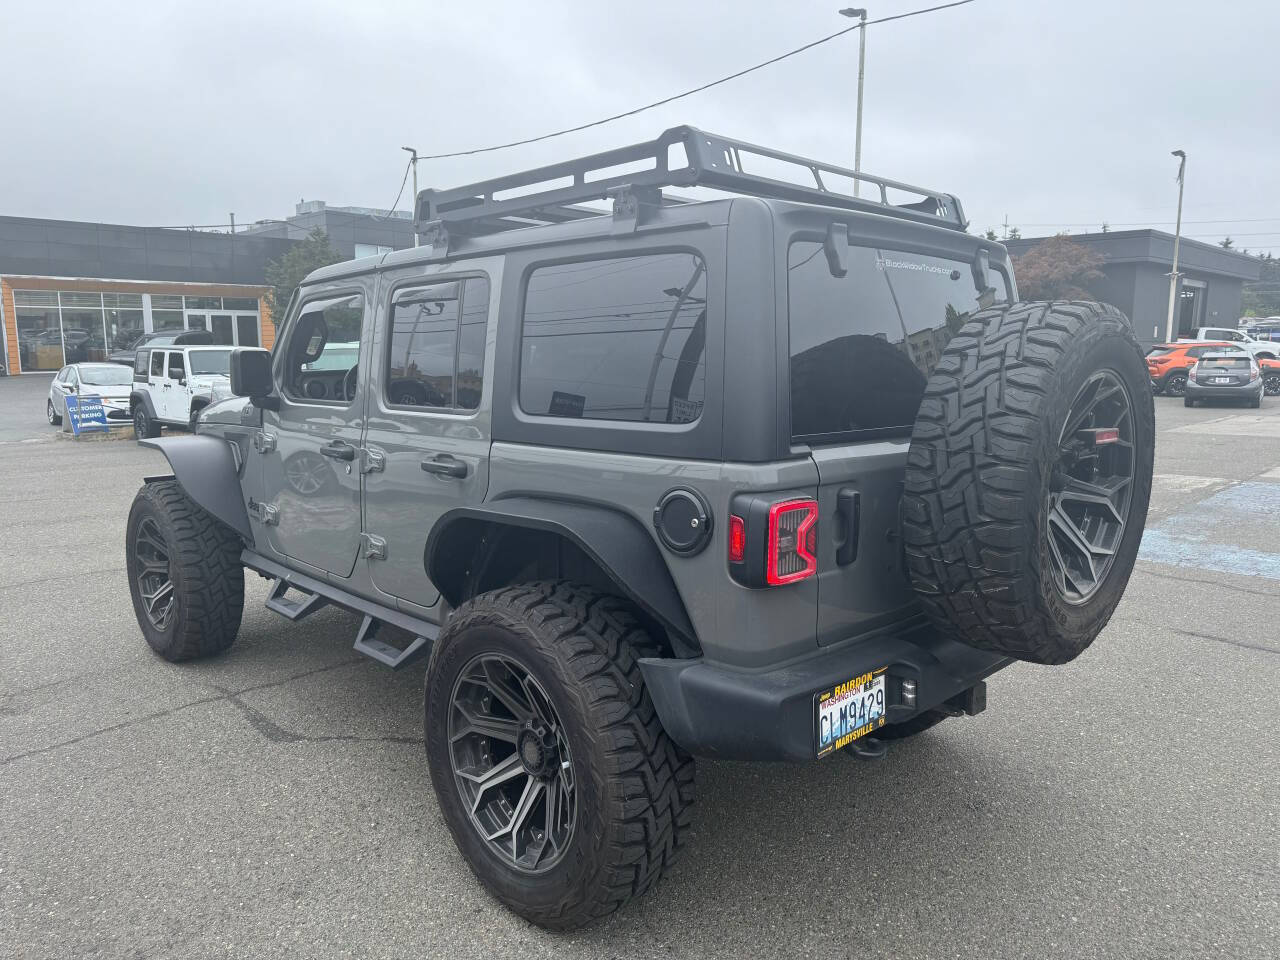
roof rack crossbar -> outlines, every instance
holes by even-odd
[[[680,126],[667,130],[657,139],[450,189],[427,189],[418,193],[415,224],[419,232],[438,225],[457,235],[474,235],[602,215],[604,211],[576,205],[611,199],[621,190],[648,197],[666,187],[706,187],[734,194],[817,204],[908,219],[963,230],[968,225],[956,196],[883,178]],[[831,182],[841,180],[871,189],[871,198],[834,190]],[[778,171],[794,179],[777,179]],[[663,203],[681,201],[663,197]]]

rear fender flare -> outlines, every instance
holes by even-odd
[[[529,497],[514,497],[489,503],[450,510],[438,519],[427,540],[424,561],[428,576],[451,606],[457,607],[463,598],[462,581],[446,572],[457,547],[468,543],[476,522],[539,530],[555,534],[576,545],[608,576],[619,593],[631,600],[668,630],[676,647],[691,653],[699,649],[695,631],[659,547],[642,525],[631,516],[606,507]]]
[[[193,435],[139,440],[139,445],[154,448],[164,454],[173,470],[175,478],[192,501],[242,536],[251,545],[254,538],[247,511],[242,497],[239,473],[232,445],[226,440],[210,436]]]

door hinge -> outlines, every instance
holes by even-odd
[[[385,470],[386,462],[386,456],[383,451],[373,448],[365,448],[362,472],[366,474],[376,472],[381,472]]]
[[[260,431],[254,434],[253,443],[255,450],[261,454],[272,452],[276,450],[276,436],[262,431]]]
[[[368,559],[387,560],[387,543],[385,539],[381,537],[367,533],[361,535],[365,545],[364,550],[364,557]]]
[[[279,509],[272,504],[250,498],[248,502],[249,511],[253,517],[266,526],[272,526],[278,524],[279,518]]]

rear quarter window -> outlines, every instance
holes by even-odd
[[[627,256],[534,268],[527,281],[521,330],[519,404],[524,413],[550,417],[660,423],[690,423],[698,420],[704,403],[707,277],[703,258],[688,251]]]

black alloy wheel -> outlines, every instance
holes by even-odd
[[[1187,374],[1184,372],[1170,375],[1165,382],[1164,394],[1175,397],[1181,397],[1185,395],[1187,380]]]
[[[512,657],[487,653],[472,660],[457,678],[451,697],[448,727],[449,757],[456,787],[474,826],[497,857],[520,872],[534,874],[553,868],[567,850],[576,826],[577,799],[572,758],[561,720],[545,691],[527,669]]]
[[[158,631],[167,631],[176,613],[176,595],[171,573],[170,550],[154,518],[146,517],[139,523],[134,544],[135,578],[143,612],[152,626]]]
[[[1071,406],[1059,443],[1048,499],[1048,526],[1049,560],[1055,584],[1066,602],[1080,605],[1090,600],[1108,575],[1127,524],[1135,471],[1132,404],[1125,385],[1114,372],[1103,369],[1084,382]]]
[[[1268,372],[1264,375],[1264,391],[1266,396],[1280,396],[1280,371]]]

